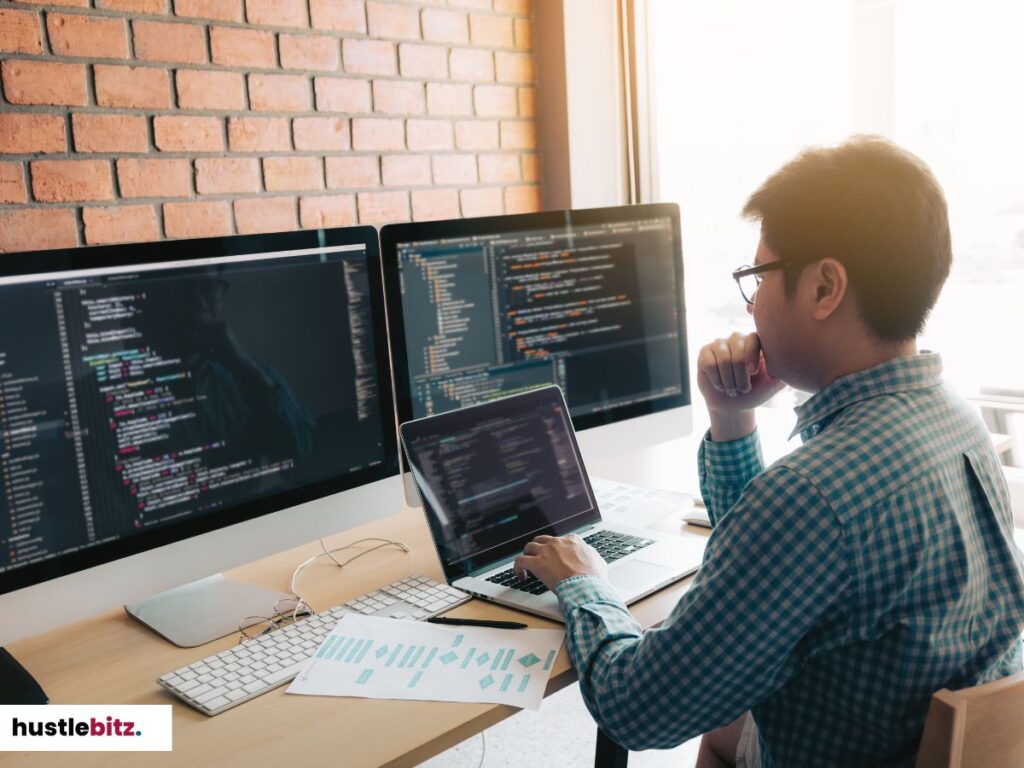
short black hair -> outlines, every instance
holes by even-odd
[[[790,297],[804,267],[831,256],[844,264],[859,312],[869,329],[882,341],[903,341],[919,335],[949,273],[952,257],[947,205],[943,191],[927,165],[915,155],[878,136],[856,136],[838,146],[809,148],[769,177],[743,206],[743,217],[760,221],[762,239],[779,258],[792,263],[785,276],[786,292]]]

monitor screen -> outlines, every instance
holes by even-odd
[[[393,408],[389,386],[376,235],[370,227],[342,230],[27,254],[10,260],[0,280],[0,469],[3,485],[0,520],[0,593],[379,479],[397,471]]]
[[[401,421],[440,413],[553,383],[563,389],[574,425],[579,429],[689,404],[681,255],[678,210],[675,205],[649,205],[388,226],[381,233],[399,417]]]
[[[549,387],[434,417],[408,422],[401,426],[402,439],[447,578],[457,579],[521,551],[524,545],[539,534],[562,535],[600,519],[559,388]]]

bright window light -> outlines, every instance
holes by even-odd
[[[1024,5],[1000,0],[798,0],[697,2],[693,0],[649,0],[649,50],[652,69],[658,199],[679,202],[682,218],[691,360],[704,342],[737,329],[753,328],[729,271],[753,260],[757,227],[738,217],[747,196],[771,173],[808,145],[837,143],[856,133],[880,133],[918,155],[933,169],[949,202],[954,254],[953,270],[918,346],[942,353],[947,379],[963,394],[975,393],[981,385],[1024,390],[1024,100],[1019,97],[1024,54],[1019,31],[1024,28]]]

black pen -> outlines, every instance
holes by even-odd
[[[479,620],[441,617],[432,617],[425,620],[429,623],[456,626],[471,626],[504,629],[526,629],[527,625],[523,623],[506,621]]]

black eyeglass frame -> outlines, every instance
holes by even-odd
[[[756,294],[756,287],[753,295],[748,297],[744,291],[741,281],[742,277],[755,276],[757,285],[759,287],[765,273],[776,270],[785,270],[790,266],[790,262],[783,260],[777,260],[754,266],[742,265],[731,273],[739,288],[741,295],[748,305],[752,305],[754,303],[753,299]]]

